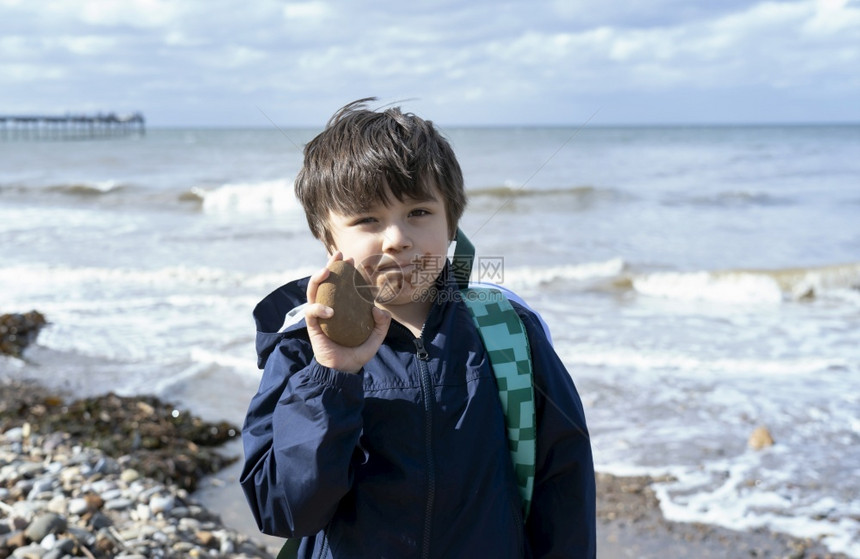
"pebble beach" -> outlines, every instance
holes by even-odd
[[[63,432],[55,422],[77,406],[33,383],[3,379],[0,385],[0,558],[59,559],[70,557],[141,559],[150,558],[225,557],[243,559],[272,557],[271,551],[252,539],[224,525],[218,515],[200,505],[189,490],[207,469],[220,468],[229,461],[195,447],[196,443],[182,439],[177,429],[163,429],[162,412],[173,421],[184,415],[150,398],[122,399],[112,395],[82,401],[94,416],[79,415],[80,424],[67,423]],[[99,435],[90,427],[101,422],[111,426],[110,433],[119,433],[130,420],[139,432],[148,432],[134,450],[120,450],[121,445],[111,444],[111,435]],[[150,436],[171,436],[171,443],[162,447],[144,440]],[[224,426],[190,422],[212,434]],[[100,405],[119,401],[128,413]],[[177,442],[192,451],[184,455],[172,444]],[[141,413],[149,419],[142,422],[137,418]],[[115,450],[108,454],[98,446]]]
[[[40,385],[2,377],[0,387],[0,558],[57,559],[72,557],[141,559],[159,558],[214,557],[242,559],[275,557],[278,542],[254,532],[249,512],[239,526],[225,525],[223,514],[246,510],[236,481],[237,461],[184,439],[178,429],[167,451],[121,448],[92,426],[101,420],[78,415],[79,423],[70,422],[69,409],[87,408],[115,426],[136,423],[138,431],[158,431],[159,417],[193,417],[151,397],[121,398],[111,395],[70,402]],[[622,477],[598,473],[598,556],[604,559],[641,558],[740,558],[845,559],[845,555],[829,553],[820,543],[763,530],[742,532],[693,523],[675,523],[664,520],[648,476]],[[209,434],[225,431],[221,444],[233,438],[228,425],[197,421],[190,421]],[[206,507],[189,489],[208,485]],[[182,459],[180,446],[193,450]],[[220,487],[219,497],[212,498],[212,487]],[[111,455],[97,446],[113,448]],[[110,432],[122,432],[122,426]]]

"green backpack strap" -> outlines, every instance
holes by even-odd
[[[464,236],[459,229],[454,259],[461,267],[455,267],[454,272],[464,300],[485,345],[497,382],[499,395],[506,422],[509,448],[523,505],[523,519],[527,518],[532,498],[536,463],[536,424],[531,356],[526,330],[516,311],[503,293],[495,289],[483,287],[467,287],[475,248],[467,241],[461,245]]]
[[[475,248],[459,227],[456,236],[456,243],[455,252],[452,259],[452,274],[458,286],[458,289],[463,290],[468,288],[475,254]]]
[[[505,417],[508,437],[508,444],[523,504],[524,519],[529,514],[534,482],[536,458],[536,428],[531,359],[527,337],[523,324],[512,305],[500,291],[488,288],[470,288],[463,291],[464,299],[485,345],[497,381],[499,396]]]
[[[301,538],[291,538],[286,541],[275,559],[296,559],[298,556],[298,551]]]

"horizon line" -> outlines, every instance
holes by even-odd
[[[585,128],[658,128],[743,127],[808,127],[831,126],[860,126],[860,120],[833,121],[823,120],[817,121],[792,121],[708,122],[704,121],[696,122],[673,122],[589,123]],[[568,128],[582,126],[582,123],[497,123],[449,124],[433,120],[434,125],[441,129],[543,128]],[[266,129],[272,127],[272,123],[264,124],[163,124],[148,122],[148,130],[159,129],[165,130],[176,129],[202,129],[245,130]],[[323,129],[325,125],[291,124],[284,124],[278,123],[276,126],[287,129]]]

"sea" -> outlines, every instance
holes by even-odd
[[[556,349],[582,395],[598,470],[619,475],[652,474],[663,513],[670,519],[749,530],[761,527],[820,540],[833,551],[860,558],[860,125],[610,127],[588,124],[568,127],[443,128],[462,164],[470,202],[461,226],[478,250],[476,279],[498,283],[517,292],[546,320]],[[41,311],[50,322],[22,359],[0,358],[2,375],[32,379],[80,396],[106,393],[155,394],[207,418],[240,423],[261,376],[255,364],[253,306],[275,287],[323,267],[325,250],[311,235],[291,189],[305,145],[319,130],[270,127],[255,129],[148,129],[144,135],[73,141],[0,140],[0,313]],[[218,491],[236,495],[231,511],[251,524],[234,479],[220,482]],[[747,444],[752,431],[767,428],[775,444],[756,450]]]

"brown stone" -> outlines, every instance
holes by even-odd
[[[195,535],[200,544],[206,547],[215,547],[218,543],[218,541],[214,534],[210,531],[202,530],[195,533]]]
[[[20,357],[22,352],[27,346],[35,341],[41,328],[47,324],[45,317],[36,310],[23,314],[17,313],[0,315],[0,353],[7,354],[16,357]]]
[[[87,493],[83,497],[87,505],[87,510],[94,511],[99,510],[104,506],[104,501],[100,495],[93,493]]]
[[[96,536],[96,549],[106,554],[112,555],[117,546],[115,541],[114,541],[103,532],[99,532]]]
[[[767,447],[773,446],[775,443],[773,438],[766,426],[759,426],[753,431],[748,440],[748,446],[755,450],[760,450]]]
[[[370,296],[370,288],[363,276],[349,262],[337,261],[329,265],[330,274],[318,287],[316,301],[333,309],[334,313],[330,319],[319,319],[321,330],[330,338],[338,344],[349,347],[355,347],[362,344],[370,335],[374,327],[374,321],[372,313],[373,302]]]
[[[6,539],[6,544],[9,548],[14,549],[26,546],[28,541],[23,531],[14,533]]]

